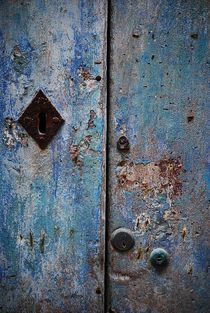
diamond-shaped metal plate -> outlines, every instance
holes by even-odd
[[[38,92],[21,116],[18,121],[25,129],[28,133],[37,143],[41,149],[45,149],[51,140],[64,122],[63,118],[61,116],[55,108],[50,101],[40,89]],[[40,116],[44,116],[44,121],[41,123],[44,123],[44,131],[40,132]]]

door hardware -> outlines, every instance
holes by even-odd
[[[155,267],[161,267],[167,265],[169,261],[169,255],[164,249],[160,248],[157,248],[153,250],[150,256],[150,260],[151,264]]]
[[[21,116],[18,121],[25,129],[28,133],[37,143],[41,149],[45,149],[51,140],[55,135],[61,126],[65,122],[61,116],[55,108],[50,101],[40,89],[39,91],[25,110]]]
[[[130,147],[130,145],[128,140],[126,136],[121,136],[118,140],[117,145],[117,149],[120,151],[125,152],[129,151]]]
[[[117,250],[122,251],[127,251],[133,248],[133,247],[135,243],[134,238],[132,233],[129,229],[123,228],[119,228],[114,231],[111,236],[111,243],[113,247]]]

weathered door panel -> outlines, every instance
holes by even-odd
[[[207,25],[208,1],[170,1],[160,0],[122,1],[112,0],[110,16],[111,23],[110,66],[110,95],[109,140],[110,144],[109,167],[109,210],[108,219],[109,237],[116,228],[125,227],[133,231],[135,242],[134,248],[126,252],[117,252],[109,242],[108,271],[108,312],[153,313],[193,312],[206,313],[210,311],[209,299],[207,254],[208,246],[207,221],[208,217],[207,186],[208,181],[207,168],[207,94],[208,48]],[[156,270],[149,261],[150,253],[156,248],[163,248],[169,253],[170,259],[168,266]],[[129,139],[130,151],[117,151],[117,141],[122,134]]]
[[[1,191],[0,196],[1,202],[0,215],[1,261],[0,265],[1,285],[0,312],[103,312],[104,248],[104,202],[105,156],[104,152],[106,117],[105,107],[106,27],[106,1],[43,1],[9,1],[1,1],[0,14],[0,30],[1,60],[0,65],[1,145]],[[65,121],[46,149],[41,149],[17,121],[40,89],[44,93]]]

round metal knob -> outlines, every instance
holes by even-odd
[[[129,229],[123,228],[119,228],[114,231],[111,236],[111,243],[113,247],[117,250],[122,251],[127,251],[131,249],[134,245],[135,243],[134,238],[132,233]]]
[[[161,267],[168,264],[169,260],[169,255],[164,249],[160,248],[157,248],[153,250],[150,256],[150,260],[151,264],[155,267]]]
[[[117,149],[120,151],[125,152],[129,150],[130,148],[129,142],[127,138],[128,137],[122,136],[118,139],[117,145]]]

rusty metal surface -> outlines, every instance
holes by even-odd
[[[9,0],[0,2],[0,121],[1,128],[0,149],[0,269],[0,312],[14,313],[103,312],[104,266],[104,218],[105,158],[106,98],[106,1],[79,1]],[[42,90],[44,94],[51,102],[65,122],[45,149],[41,150],[37,144],[18,122],[20,116],[31,102],[38,90]]]
[[[63,118],[61,116],[55,108],[50,101],[44,94],[40,89],[38,92],[18,120],[18,121],[25,129],[28,133],[38,144],[41,149],[45,149],[48,145],[59,129],[64,122]],[[42,126],[43,130],[40,130],[40,114],[44,115],[43,119],[46,119],[41,123],[45,125]]]
[[[200,1],[189,0],[185,1],[151,0],[130,1],[115,0],[111,2],[110,90],[110,105],[109,134],[110,138],[109,175],[109,212],[108,216],[109,236],[119,227],[129,228],[133,233],[135,240],[135,247],[127,252],[118,252],[109,241],[108,272],[108,313],[206,313],[210,311],[209,294],[208,259],[209,243],[208,222],[209,218],[207,193],[209,181],[207,166],[207,144],[209,137],[207,125],[208,115],[207,95],[208,49],[207,15],[210,3],[204,0]],[[152,250],[162,248],[168,253],[168,263],[162,270],[154,267]],[[130,150],[126,153],[117,149],[117,139],[125,135],[129,142]]]

